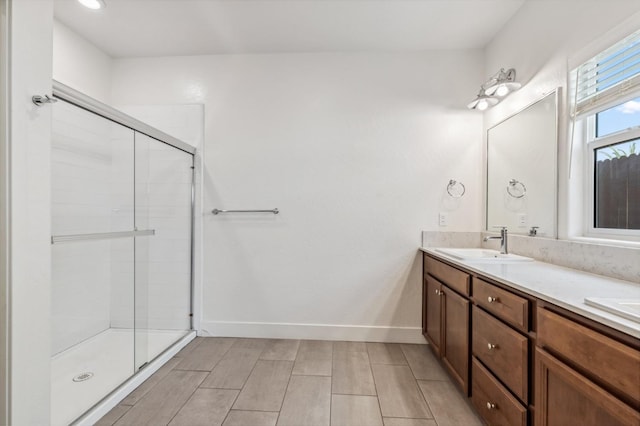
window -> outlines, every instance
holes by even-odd
[[[587,193],[585,197],[585,235],[595,237],[640,239],[640,30],[575,69],[576,84],[574,117],[583,125],[587,153],[584,167]]]

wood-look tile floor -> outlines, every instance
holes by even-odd
[[[470,426],[482,424],[466,400],[456,388],[426,345],[232,338],[206,338],[195,339],[98,422],[99,425],[248,426]]]

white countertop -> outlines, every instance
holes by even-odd
[[[640,339],[640,324],[588,305],[584,303],[585,297],[617,298],[624,299],[640,299],[640,284],[630,282],[588,273],[539,261],[510,263],[484,263],[477,261],[462,261],[439,252],[434,248],[420,248],[424,252],[447,261],[461,267],[536,297]]]

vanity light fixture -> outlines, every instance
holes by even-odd
[[[504,98],[510,93],[520,88],[521,84],[515,81],[516,73],[514,67],[507,70],[503,68],[481,85],[479,94],[478,94],[476,99],[466,106],[470,109],[477,109],[483,111],[487,109],[488,107],[493,106],[500,102],[500,98]]]
[[[495,95],[499,97],[503,97],[520,88],[521,84],[515,81],[516,73],[514,67],[506,71],[503,68],[484,84],[485,94],[490,95]]]
[[[467,108],[472,109],[477,109],[483,111],[490,107],[495,105],[499,103],[499,99],[493,96],[490,96],[485,93],[484,89],[481,88],[480,92],[478,94],[476,99],[467,105]]]
[[[104,0],[78,0],[79,3],[86,7],[90,9],[95,10],[101,9],[106,7],[106,4]]]

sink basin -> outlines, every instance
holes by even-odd
[[[534,260],[532,258],[511,254],[501,254],[499,251],[495,250],[476,248],[437,248],[436,251],[450,256],[460,260],[473,261],[478,261],[496,263],[527,262]]]
[[[629,299],[588,297],[585,300],[585,304],[595,307],[636,322],[640,323],[640,299]]]

